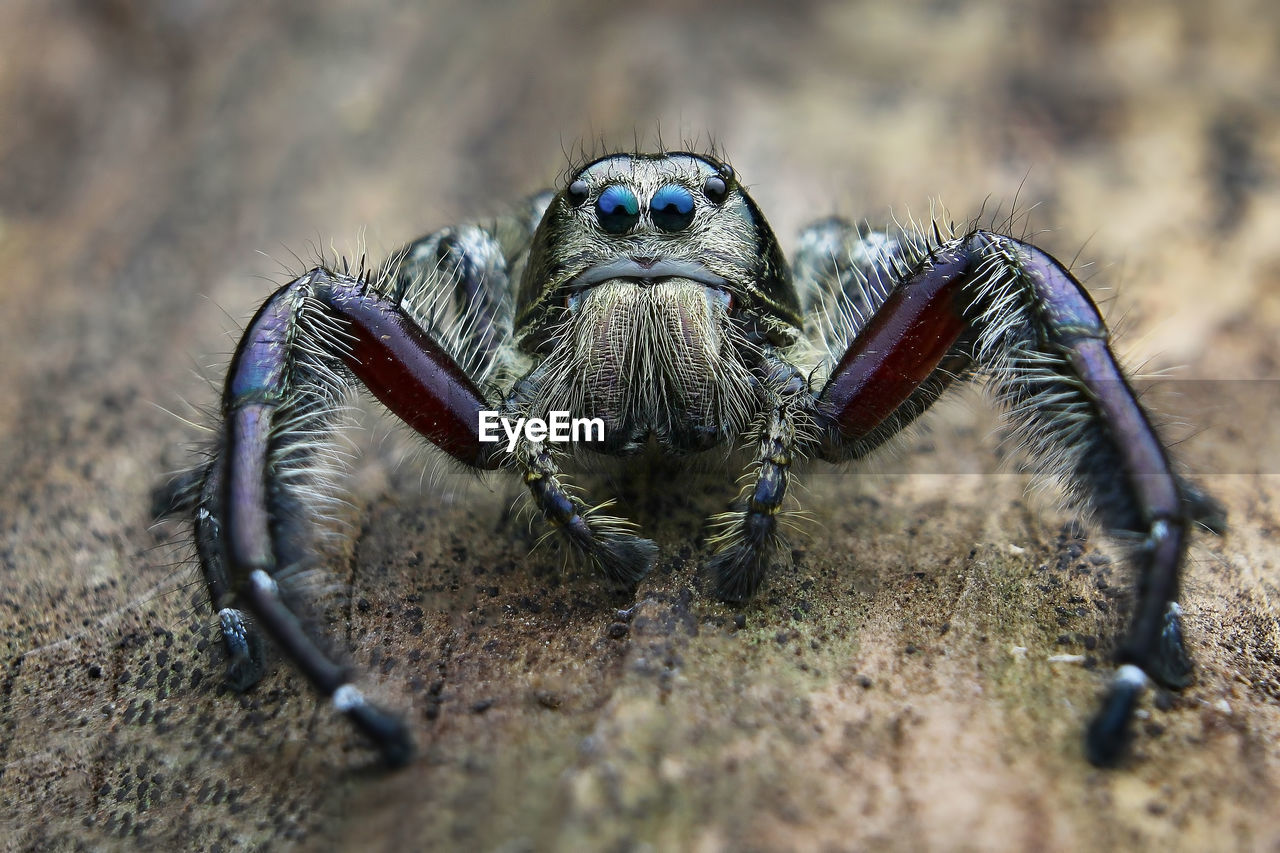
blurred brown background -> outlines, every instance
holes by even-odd
[[[1275,849],[1280,842],[1280,631],[1277,627],[1280,466],[1261,455],[1277,411],[1270,381],[1280,356],[1280,15],[1272,2],[797,3],[410,3],[10,0],[0,6],[0,571],[0,835],[12,849],[325,847],[501,849]],[[364,452],[352,479],[354,545],[332,557],[338,594],[325,613],[376,697],[408,714],[422,755],[398,774],[381,773],[365,747],[284,662],[243,698],[221,686],[221,649],[179,525],[151,526],[148,491],[199,433],[168,412],[208,405],[239,322],[316,247],[367,245],[379,257],[429,228],[483,213],[556,179],[578,146],[649,147],[722,145],[782,235],[829,211],[881,221],[944,202],[959,221],[1018,199],[1042,245],[1078,266],[1119,327],[1129,363],[1234,390],[1205,405],[1186,395],[1158,399],[1189,465],[1232,511],[1230,537],[1195,548],[1183,598],[1199,674],[1185,694],[1147,696],[1132,761],[1113,773],[1088,767],[1080,746],[1127,603],[1127,577],[1112,542],[1075,542],[1070,517],[1030,495],[1020,474],[928,473],[995,469],[990,417],[947,406],[884,477],[812,475],[806,503],[817,522],[786,571],[740,614],[713,601],[702,575],[701,512],[725,502],[731,489],[664,495],[663,478],[627,497],[664,547],[660,566],[632,599],[619,600],[545,550],[529,556],[530,535],[504,517],[508,488],[421,488],[421,468],[377,420],[354,440]]]

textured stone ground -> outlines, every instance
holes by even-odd
[[[565,3],[535,14],[532,4],[293,4],[18,1],[0,7],[0,638],[0,840],[13,849],[310,847],[520,849],[1273,849],[1280,840],[1279,456],[1274,443],[1280,299],[1280,19],[1269,3],[998,3],[735,5]],[[413,766],[390,775],[285,663],[244,697],[221,686],[221,653],[180,526],[151,526],[148,491],[199,433],[172,415],[216,399],[201,375],[218,376],[241,321],[317,244],[384,252],[434,226],[484,212],[556,178],[579,142],[650,143],[721,143],[783,235],[831,210],[879,221],[945,201],[958,220],[1016,201],[1051,252],[1074,258],[1118,326],[1129,363],[1182,380],[1151,392],[1191,469],[1230,506],[1231,535],[1196,545],[1183,597],[1198,678],[1181,696],[1148,696],[1132,761],[1112,773],[1087,766],[1080,745],[1128,599],[1119,549],[1100,538],[1081,542],[1053,501],[1029,496],[1016,464],[999,468],[989,416],[949,405],[876,476],[814,470],[805,502],[817,522],[785,571],[746,609],[728,609],[707,594],[700,519],[729,498],[728,477],[696,480],[668,495],[672,471],[624,485],[624,504],[664,545],[659,567],[632,597],[610,596],[593,578],[567,570],[506,515],[507,485],[420,487],[422,463],[381,420],[368,421],[352,483],[354,543],[330,560],[339,595],[324,613],[378,698],[406,712],[422,750]]]

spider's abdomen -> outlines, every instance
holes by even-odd
[[[547,361],[548,380],[538,409],[569,411],[574,417],[601,418],[605,424],[605,440],[591,449],[611,454],[637,453],[652,439],[663,449],[674,453],[701,451],[742,432],[754,411],[751,376],[741,356],[739,336],[728,315],[728,300],[724,292],[687,279],[671,278],[649,283],[622,279],[604,282],[585,292]]]

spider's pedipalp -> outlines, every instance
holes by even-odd
[[[808,426],[816,419],[806,378],[793,366],[773,354],[767,357],[764,387],[770,400],[758,429],[758,447],[753,466],[741,479],[746,481],[742,496],[733,509],[711,519],[708,544],[715,550],[707,567],[716,581],[717,595],[726,602],[744,602],[755,594],[774,560],[789,558],[786,540],[779,527],[788,520],[784,508],[792,468],[801,446],[811,444],[813,436]]]
[[[601,512],[609,503],[590,508],[585,507],[572,488],[562,481],[562,476],[548,449],[540,442],[521,441],[514,454],[523,470],[523,477],[534,504],[559,538],[570,548],[570,552],[600,571],[614,584],[627,589],[633,588],[650,570],[657,558],[658,548],[653,541],[636,535],[638,528],[631,522]]]

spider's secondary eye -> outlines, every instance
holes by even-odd
[[[692,222],[694,209],[694,199],[691,193],[681,185],[668,184],[659,188],[652,198],[650,206],[652,220],[657,227],[668,232],[682,231]]]
[[[703,187],[703,191],[709,200],[716,204],[723,202],[727,195],[727,184],[725,179],[719,175],[714,175],[707,178]]]
[[[589,187],[586,181],[581,179],[577,179],[570,184],[567,189],[567,198],[570,203],[575,206],[579,206],[587,200],[589,193]]]
[[[617,184],[607,187],[597,198],[595,207],[601,227],[612,234],[621,234],[630,230],[639,219],[639,205],[635,194],[628,188],[622,185]]]

